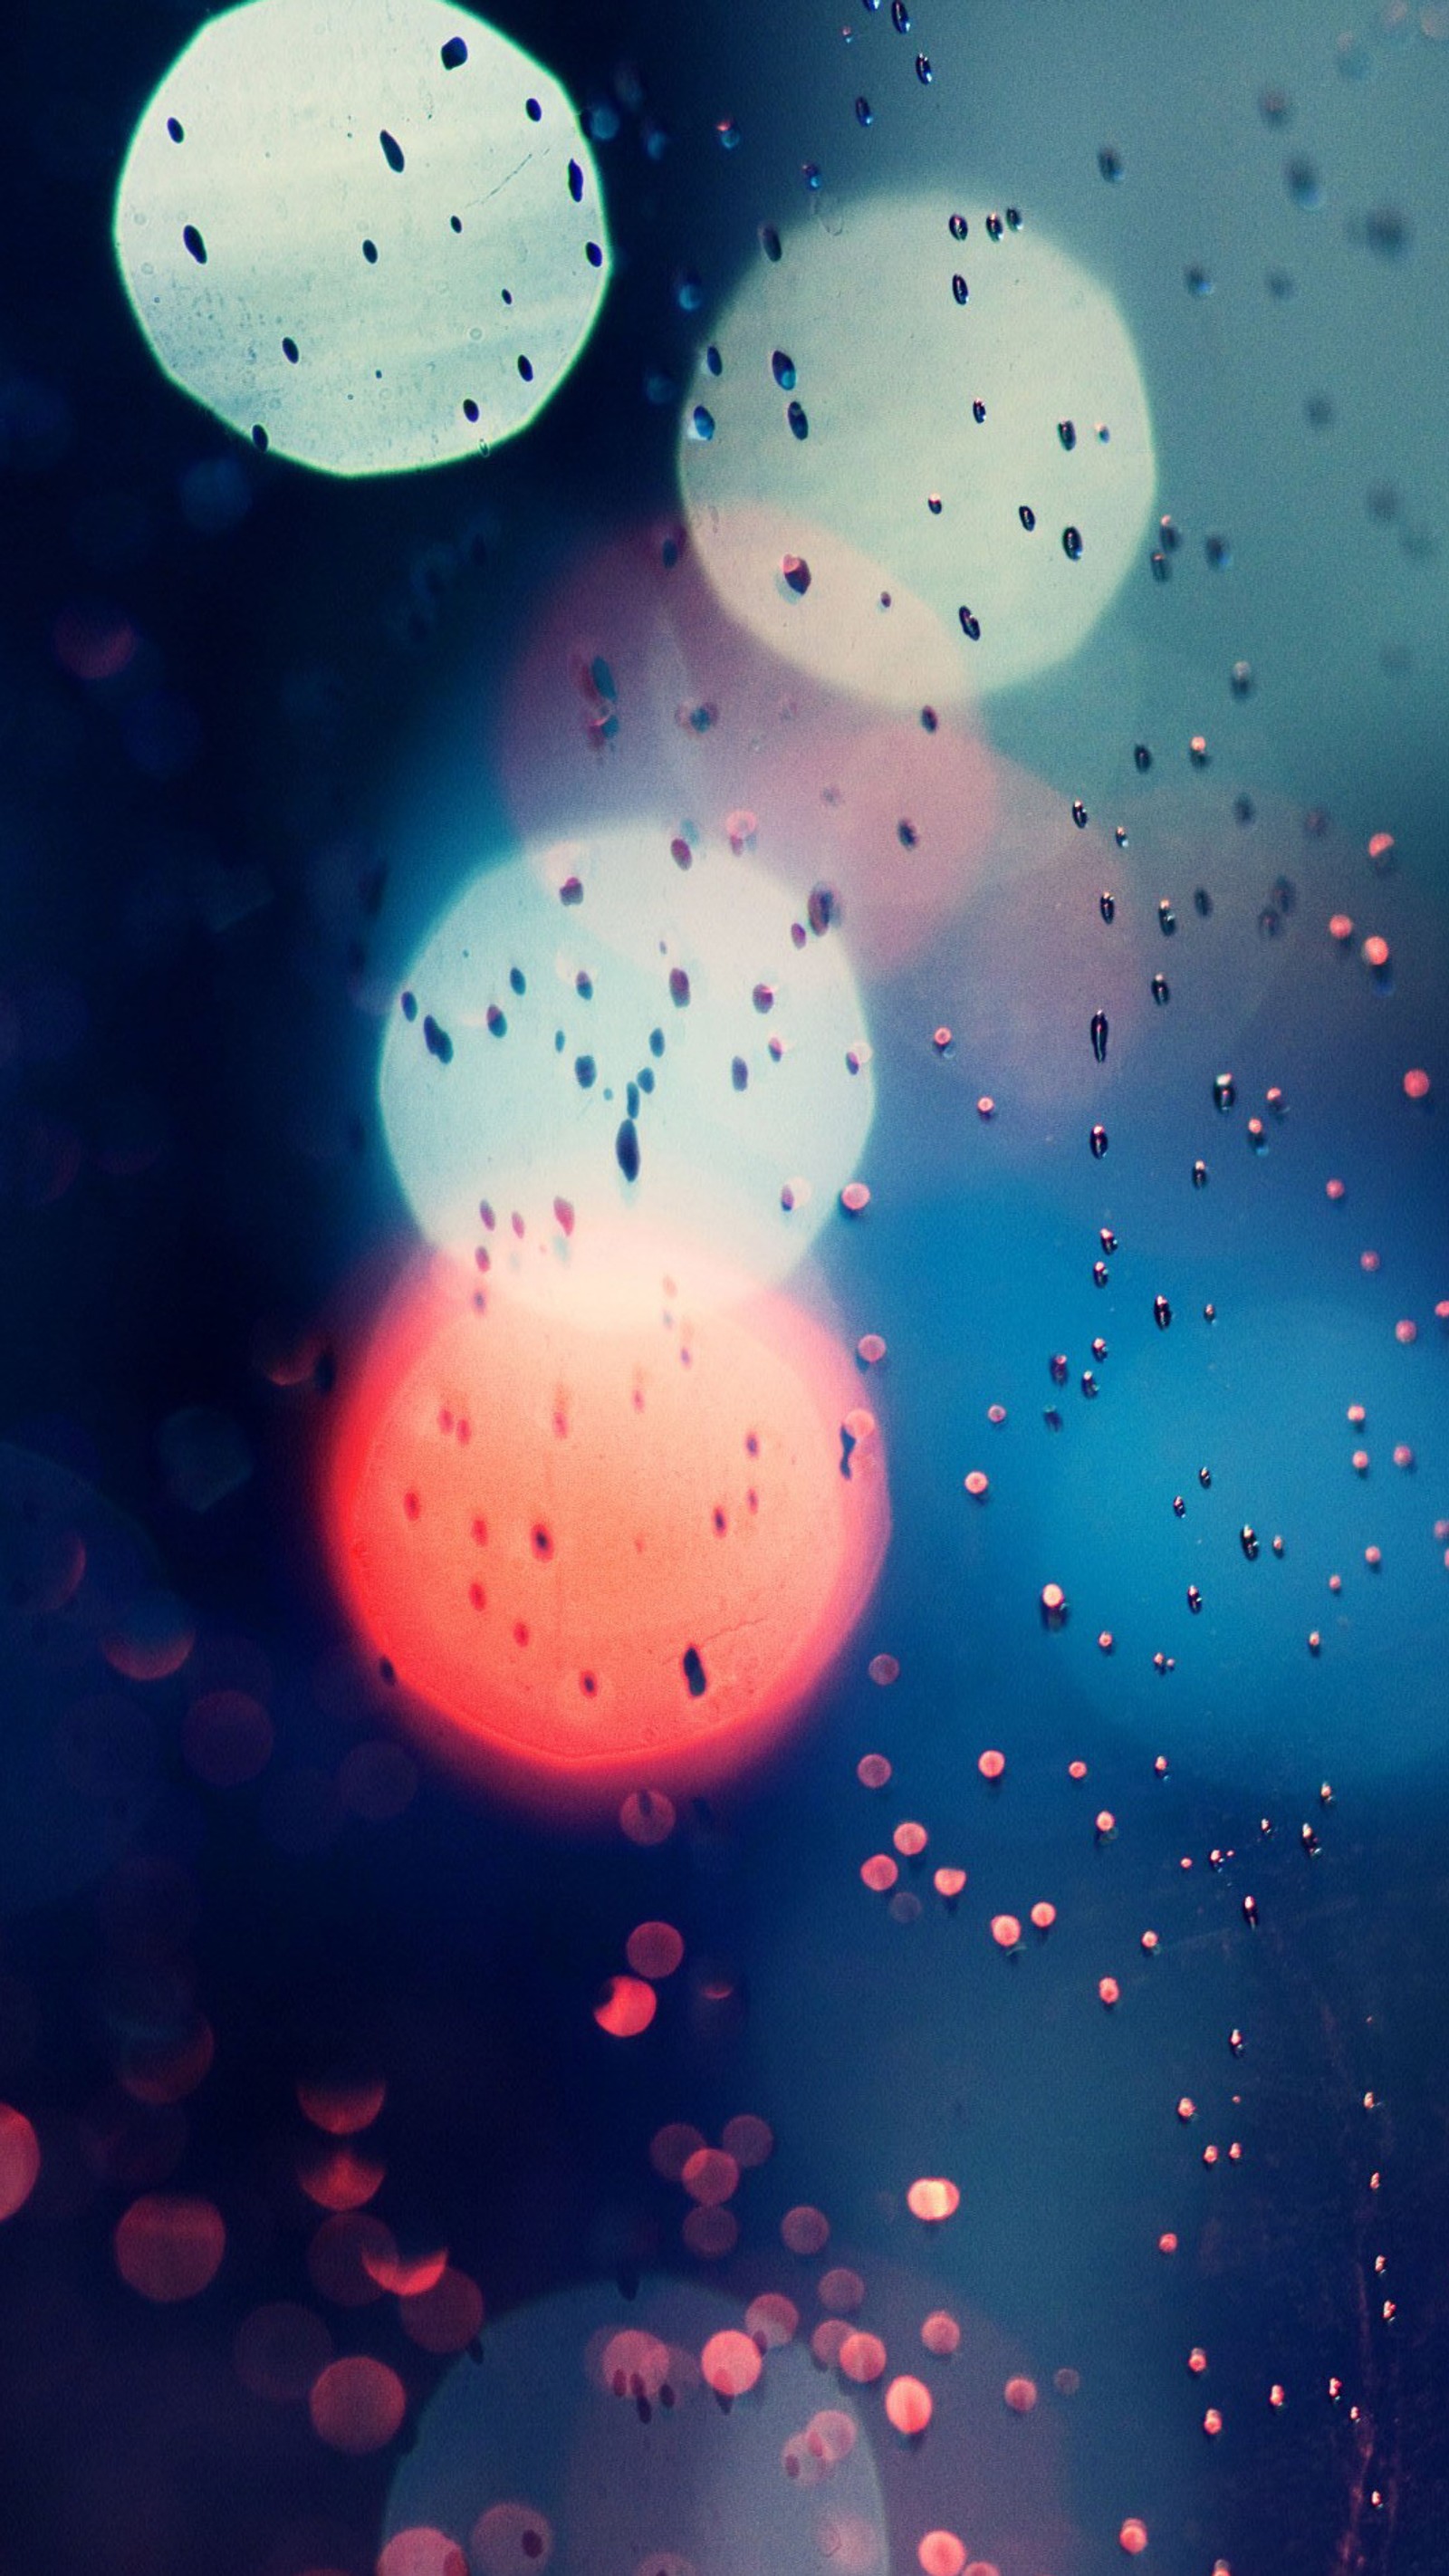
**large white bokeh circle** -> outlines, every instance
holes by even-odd
[[[621,1245],[703,1250],[759,1283],[777,1281],[803,1253],[857,1171],[874,1104],[863,1012],[839,926],[812,927],[810,903],[725,846],[672,842],[667,826],[648,824],[543,847],[479,873],[442,919],[411,966],[385,1041],[379,1084],[392,1159],[419,1225],[432,1241],[528,1282],[561,1265],[586,1273],[592,1260],[616,1274]]]
[[[256,444],[342,476],[409,470],[476,453],[522,430],[561,382],[586,339],[608,278],[608,245],[594,164],[566,93],[523,49],[444,0],[252,0],[207,22],[171,68],[141,117],[121,177],[115,215],[116,251],[136,315],[165,373]]]
[[[685,405],[680,455],[683,491],[698,550],[725,605],[761,640],[825,680],[897,706],[957,700],[1021,682],[1079,648],[1145,546],[1156,472],[1147,400],[1132,343],[1109,293],[1035,226],[987,232],[989,201],[972,189],[959,198],[882,196],[854,209],[838,233],[806,219],[784,233],[778,262],[761,258],[742,282],[713,332],[721,372],[702,371]],[[785,577],[785,557],[803,559],[809,587]],[[966,238],[952,237],[952,213],[966,217]],[[963,608],[981,629],[977,639],[962,630]]]

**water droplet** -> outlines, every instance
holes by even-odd
[[[1109,1140],[1105,1127],[1097,1123],[1091,1128],[1089,1140],[1091,1153],[1095,1159],[1101,1159],[1107,1153]]]
[[[1083,553],[1083,540],[1079,530],[1074,526],[1068,526],[1063,530],[1062,539],[1063,549],[1069,560],[1076,561],[1080,559]]]
[[[1093,1053],[1097,1063],[1104,1063],[1107,1055],[1109,1024],[1105,1013],[1099,1010],[1093,1013],[1090,1023],[1090,1036]]]

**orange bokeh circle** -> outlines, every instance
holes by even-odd
[[[410,1268],[353,1364],[321,1502],[346,1601],[408,1716],[443,1754],[522,1789],[617,1794],[641,1773],[696,1784],[772,1743],[847,1642],[880,1567],[889,1521],[879,1436],[842,1442],[841,1425],[854,1400],[849,1353],[784,1296],[754,1294],[727,1305],[721,1273],[691,1264],[701,1303],[665,1260],[624,1241],[616,1297],[602,1312],[596,1279],[587,1301],[566,1280],[542,1307],[430,1257]]]

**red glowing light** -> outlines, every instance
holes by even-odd
[[[217,2274],[226,2245],[226,2229],[220,2214],[211,2202],[197,2197],[157,2193],[142,2196],[131,2204],[114,2229],[113,2244],[117,2269],[128,2286],[155,2303],[179,2302],[200,2294]]]
[[[732,2399],[748,2392],[760,2379],[762,2363],[757,2345],[747,2333],[727,2328],[708,2339],[700,2355],[700,2367],[705,2381],[719,2396]]]
[[[960,2189],[954,2182],[944,2177],[920,2178],[911,2184],[907,2193],[907,2204],[913,2215],[922,2222],[939,2223],[954,2215],[960,2204]]]
[[[684,1941],[674,1927],[664,1922],[650,1921],[638,1925],[630,1935],[626,1944],[626,1955],[630,1968],[638,1975],[652,1981],[662,1980],[675,1972],[684,1957]]]
[[[839,2347],[838,2366],[844,2375],[859,2384],[867,2384],[881,2377],[885,2370],[887,2357],[885,2344],[875,2335],[858,2329],[847,2334]]]
[[[1036,2385],[1030,2378],[1023,2375],[1015,2375],[1007,2380],[1003,2392],[1005,2404],[1009,2410],[1020,2415],[1032,2412],[1038,2401],[1038,2393]]]
[[[680,2228],[682,2239],[691,2252],[706,2260],[720,2260],[734,2249],[739,2237],[739,2223],[733,2213],[724,2206],[694,2206]]]
[[[399,2429],[407,2405],[401,2378],[389,2366],[367,2355],[350,2355],[332,2362],[320,2373],[309,2394],[309,2410],[314,2430],[328,2446],[353,2456],[361,2456],[384,2447]]]
[[[467,2559],[462,2549],[445,2534],[431,2526],[413,2526],[394,2535],[384,2546],[376,2562],[375,2576],[468,2576]]]
[[[40,2172],[41,2154],[35,2130],[24,2114],[7,2104],[0,2104],[0,2222],[12,2217],[29,2198]]]
[[[681,2179],[686,2165],[696,2152],[704,2147],[706,2142],[700,2130],[686,2123],[667,2123],[657,2131],[650,2142],[649,2159],[654,2170],[666,2180],[677,2182]]]
[[[386,2166],[381,2158],[363,2156],[346,2147],[324,2147],[312,2141],[297,2154],[297,2179],[304,2194],[319,2207],[336,2213],[361,2208],[375,2196],[385,2176]]]
[[[446,2265],[431,2285],[402,2295],[398,2318],[406,2335],[420,2348],[434,2354],[464,2351],[477,2335],[484,2318],[484,2302],[477,2284],[468,2274]]]
[[[917,2555],[924,2576],[961,2576],[966,2562],[965,2547],[957,2535],[943,2528],[927,2532],[919,2542]]]
[[[632,1791],[623,1801],[620,1810],[620,1825],[627,1839],[641,1847],[652,1847],[668,1839],[676,1823],[676,1812],[673,1803],[661,1791]]]
[[[828,2241],[830,2233],[829,2221],[819,2209],[809,2205],[798,2205],[785,2213],[780,2225],[781,2239],[789,2251],[807,2257],[820,2252]]]
[[[857,2271],[845,2266],[833,2266],[822,2275],[817,2287],[817,2294],[822,2305],[828,2312],[839,2315],[855,2314],[864,2303],[866,2285]]]
[[[739,2184],[740,2172],[734,2157],[720,2149],[701,2147],[691,2154],[684,2166],[680,2178],[686,2191],[699,2206],[711,2208],[720,2206],[732,2197]]]
[[[762,1747],[813,1690],[847,1639],[875,1578],[888,1530],[883,1467],[874,1435],[842,1458],[841,1424],[851,1417],[849,1357],[781,1297],[690,1312],[665,1278],[650,1320],[572,1309],[568,1281],[545,1307],[473,1288],[442,1261],[419,1266],[385,1315],[355,1378],[333,1453],[326,1506],[339,1576],[357,1620],[402,1688],[402,1707],[447,1755],[508,1773],[515,1787],[613,1791],[642,1756],[693,1781]],[[620,1815],[631,1840],[657,1839],[674,1809],[656,1792],[631,1790]],[[440,1418],[488,1420],[490,1439],[463,1444],[438,1432]]]
[[[893,2428],[906,2439],[917,2439],[922,2435],[931,2421],[934,2406],[930,2393],[920,2380],[911,2376],[900,2376],[891,2382],[884,2399],[886,2415]]]
[[[799,2310],[792,2301],[778,2293],[764,2293],[752,2300],[745,2313],[746,2329],[762,2351],[781,2348],[793,2341],[800,2324]]]
[[[721,2135],[721,2145],[743,2170],[763,2165],[774,2152],[774,2134],[768,2123],[756,2115],[746,2113],[736,2115],[727,2121]]]
[[[598,2356],[599,2375],[605,2388],[616,2397],[643,2397],[653,2402],[670,2378],[671,2360],[668,2346],[654,2335],[638,2329],[624,2329],[608,2338]]]
[[[961,2330],[958,2321],[945,2310],[932,2311],[923,2321],[921,2328],[921,2340],[927,2351],[939,2358],[949,2357],[960,2348]]]
[[[319,2077],[299,2079],[296,2086],[298,2102],[309,2122],[333,2137],[349,2136],[368,2128],[380,2113],[387,2093],[384,2080],[367,2078]]]
[[[382,2271],[399,2260],[397,2247],[391,2232],[380,2219],[364,2211],[339,2213],[324,2220],[311,2237],[307,2254],[308,2271],[318,2293],[336,2305],[351,2307],[366,2305],[382,2296]]]
[[[657,1998],[651,1985],[635,1977],[617,1976],[608,1980],[594,2007],[594,2018],[600,2028],[614,2038],[626,2039],[638,2036],[650,2026],[657,2010]]]

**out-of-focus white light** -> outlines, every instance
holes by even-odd
[[[1145,541],[1156,475],[1147,401],[1131,340],[1108,292],[1033,225],[992,238],[976,191],[957,202],[968,229],[956,239],[947,197],[885,197],[859,208],[837,234],[804,220],[783,235],[781,257],[751,269],[712,334],[722,368],[687,397],[679,453],[683,491],[698,549],[726,605],[761,640],[820,677],[896,706],[957,700],[1017,683],[1071,655],[1095,625]]]
[[[756,1282],[779,1280],[838,1209],[838,1192],[855,1177],[874,1108],[868,1033],[841,931],[821,890],[790,891],[726,847],[684,841],[652,823],[542,848],[479,873],[438,924],[411,967],[385,1042],[380,1079],[382,1115],[395,1166],[418,1223],[432,1241],[527,1283],[558,1263],[617,1279],[621,1245],[703,1248]]]
[[[121,177],[114,218],[116,252],[137,318],[166,374],[255,444],[346,477],[412,469],[478,453],[525,428],[561,382],[584,344],[607,282],[609,253],[595,166],[567,95],[524,50],[446,0],[253,0],[207,21],[173,65],[140,118]]]

